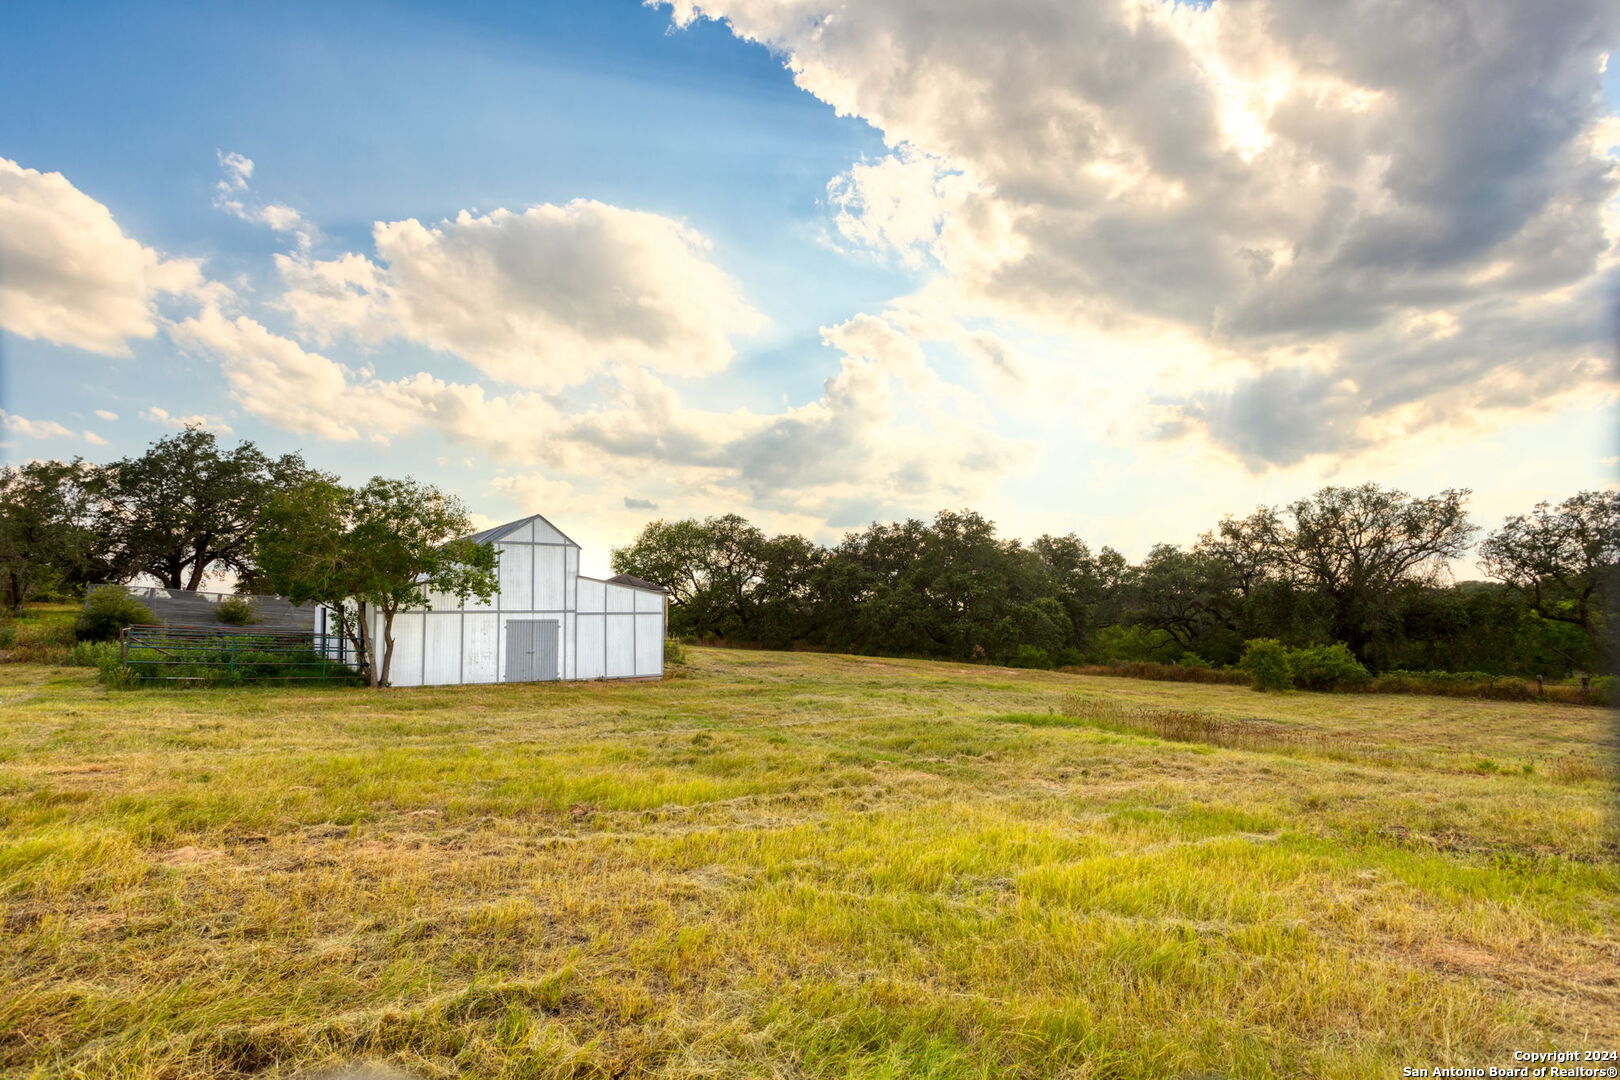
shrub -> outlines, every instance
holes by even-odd
[[[667,636],[664,642],[664,664],[669,665],[683,665],[687,663],[687,658],[683,644],[677,639]]]
[[[1078,666],[1084,662],[1083,657],[1077,648],[1066,646],[1057,651],[1053,659],[1055,666],[1060,668]]]
[[[1051,669],[1053,665],[1052,658],[1046,650],[1034,645],[1025,644],[1019,645],[1014,655],[1008,665],[1015,668]]]
[[[80,641],[102,641],[115,639],[121,630],[131,625],[154,623],[155,618],[149,608],[120,589],[113,587],[96,589],[87,596],[84,607],[73,626],[74,633]]]
[[[216,608],[215,619],[221,623],[234,626],[245,626],[260,622],[258,606],[253,600],[245,597],[232,596],[222,599]]]
[[[1294,686],[1293,674],[1289,659],[1289,650],[1275,639],[1252,639],[1246,643],[1245,650],[1238,666],[1250,676],[1252,688],[1262,692],[1290,690]]]
[[[1288,661],[1295,687],[1313,691],[1354,690],[1364,689],[1373,681],[1370,674],[1343,643],[1293,650],[1288,654]]]

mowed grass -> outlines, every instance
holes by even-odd
[[[1084,1078],[1397,1076],[1402,1065],[1507,1063],[1513,1049],[1612,1048],[1620,1037],[1620,873],[1615,865],[1611,715],[1595,709],[1402,696],[1288,694],[882,659],[690,649],[692,663],[664,682],[390,690],[278,689],[106,692],[81,670],[0,664],[0,1074],[37,1077],[284,1077],[358,1061],[428,1077],[657,1077]]]

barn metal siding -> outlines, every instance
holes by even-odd
[[[509,681],[507,646],[511,623],[555,622],[555,633],[545,631],[546,652],[542,667],[551,678],[584,679],[661,676],[666,597],[655,589],[585,577],[579,575],[580,547],[539,515],[478,533],[472,538],[492,545],[499,552],[498,591],[488,602],[433,593],[428,611],[402,613],[395,618],[395,650],[391,681],[396,686],[437,685]],[[377,642],[381,643],[381,618],[372,623]]]

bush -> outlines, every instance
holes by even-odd
[[[10,622],[0,623],[0,648],[9,648],[16,644],[18,634],[18,630],[15,624]]]
[[[91,592],[85,601],[84,607],[73,626],[74,633],[80,641],[103,641],[116,639],[121,630],[131,625],[150,624],[156,620],[150,609],[117,587],[105,587]]]
[[[1290,690],[1295,684],[1288,649],[1275,639],[1254,639],[1248,641],[1238,667],[1250,675],[1252,689],[1262,692]]]
[[[223,599],[216,607],[215,618],[220,623],[235,626],[244,626],[258,623],[260,619],[258,607],[254,601],[246,597],[232,596]]]
[[[1370,674],[1343,643],[1289,651],[1288,660],[1295,687],[1313,691],[1356,690],[1364,689],[1373,681]]]
[[[1053,659],[1054,665],[1059,668],[1071,667],[1080,665],[1085,661],[1079,650],[1071,646],[1066,646],[1058,650]]]
[[[105,641],[98,642],[82,641],[74,646],[62,661],[63,666],[92,667],[101,667],[109,657],[115,661],[119,658],[121,651],[118,643]]]
[[[1008,665],[1015,668],[1048,669],[1053,668],[1053,662],[1050,655],[1046,650],[1034,645],[1025,644],[1019,645]]]
[[[664,664],[669,665],[683,665],[687,663],[687,658],[683,644],[677,639],[667,636],[664,642]]]

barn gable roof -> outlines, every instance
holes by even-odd
[[[466,539],[478,543],[493,543],[531,522],[538,521],[552,529],[570,545],[579,548],[579,544],[573,540],[540,514],[534,514],[469,535]]]

